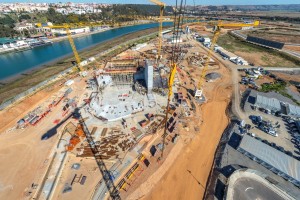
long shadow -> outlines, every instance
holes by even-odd
[[[226,185],[218,179],[216,184],[215,191],[215,197],[219,200],[223,200],[224,198],[224,196]]]
[[[62,125],[70,118],[74,115],[73,114],[72,111],[65,119],[61,121],[56,125],[52,128],[50,129],[45,133],[41,136],[41,140],[46,140],[57,134],[57,129]]]
[[[99,169],[101,173],[106,186],[112,200],[119,200],[121,199],[119,193],[119,192],[114,184],[113,179],[112,181],[111,175],[104,162],[102,158],[102,156],[99,149],[98,150],[99,146],[96,145],[91,134],[80,113],[78,108],[76,108],[74,112],[74,115],[79,118],[79,123],[81,124],[87,140],[93,153],[93,155],[97,163]]]
[[[231,136],[229,141],[228,144],[229,145],[235,149],[238,147],[240,142],[242,138],[241,136],[235,133],[234,132]]]
[[[73,112],[69,113],[69,115],[63,120],[56,125],[41,136],[41,140],[46,140],[57,134],[57,129],[62,125],[70,118],[74,116],[75,118],[79,120],[79,122],[82,126],[88,142],[90,146],[99,169],[102,175],[107,188],[110,194],[110,196],[113,200],[117,200],[121,199],[119,195],[119,192],[111,179],[111,177],[109,171],[106,167],[99,150],[94,141],[89,130],[88,129],[79,111],[79,108],[76,108]]]
[[[221,173],[227,178],[231,177],[229,176],[237,169],[233,166],[231,165],[227,165],[229,166],[226,166],[221,169],[220,170]]]
[[[205,191],[205,187],[201,184],[201,182],[197,180],[197,179],[192,173],[190,170],[187,170],[187,171],[193,178],[197,183],[197,184],[203,188]]]

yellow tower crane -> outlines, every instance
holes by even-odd
[[[158,54],[158,58],[159,60],[161,56],[162,40],[162,28],[163,16],[163,12],[166,5],[166,4],[158,0],[149,0],[153,3],[159,6],[160,6],[160,11],[159,26],[159,39]]]
[[[70,28],[79,27],[79,26],[74,24],[70,25],[69,24],[57,25],[52,25],[42,26],[42,24],[40,23],[37,24],[38,27],[42,27],[56,29],[65,29],[70,44],[75,58],[77,64],[77,68],[81,71],[82,71],[82,67],[80,66],[81,60],[77,51],[74,41],[72,37],[72,32],[71,34]]]
[[[71,28],[86,27],[88,26],[91,27],[102,25],[104,25],[100,22],[80,22],[78,23],[74,23],[58,25],[52,25],[42,26],[42,24],[40,23],[37,24],[38,27],[43,27],[55,29],[65,29],[70,44],[75,58],[77,65],[77,69],[78,67],[79,71],[83,71],[83,68],[80,66],[81,60],[76,48],[74,41],[72,37]]]
[[[246,23],[233,23],[225,24],[220,21],[216,24],[211,23],[207,23],[210,25],[214,25],[214,34],[212,40],[211,45],[209,49],[208,54],[205,60],[204,66],[201,73],[199,82],[198,83],[197,87],[195,90],[195,98],[199,100],[200,99],[203,97],[202,92],[203,94],[203,90],[202,89],[206,74],[208,67],[209,62],[212,56],[212,53],[215,45],[220,34],[221,28],[226,27],[244,27],[257,26],[261,23],[259,21],[255,21],[255,22],[250,24]]]

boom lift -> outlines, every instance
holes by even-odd
[[[206,57],[204,66],[200,76],[200,79],[198,83],[197,88],[195,88],[195,96],[196,100],[201,100],[203,97],[203,91],[202,89],[208,67],[209,62],[212,56],[212,53],[215,45],[220,34],[221,28],[226,27],[242,27],[257,26],[261,23],[259,21],[255,21],[255,22],[251,24],[245,23],[233,23],[225,24],[220,21],[219,21],[217,25],[216,25],[212,23],[207,23],[210,25],[214,25],[214,34],[212,40],[211,45],[209,49],[207,57]]]
[[[158,54],[158,59],[162,58],[161,57],[162,40],[162,29],[163,13],[164,9],[166,5],[166,4],[158,0],[149,0],[153,3],[159,6],[160,6],[160,11],[159,26],[159,39]]]

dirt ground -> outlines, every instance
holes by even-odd
[[[215,82],[211,83],[206,83],[205,88],[205,95],[208,99],[207,103],[201,106],[201,118],[204,120],[200,126],[200,132],[184,146],[171,166],[158,182],[159,183],[153,182],[151,183],[147,182],[143,184],[131,195],[126,199],[137,199],[144,193],[150,192],[141,198],[146,200],[155,199],[187,199],[191,200],[196,199],[202,199],[204,194],[205,188],[213,162],[214,157],[214,153],[218,144],[223,131],[229,123],[228,118],[225,111],[228,105],[232,92],[230,73],[223,65],[218,72],[223,75],[222,78]],[[195,126],[201,123],[199,118],[195,118]]]
[[[145,199],[202,199],[205,190],[205,186],[208,178],[213,161],[213,155],[218,144],[221,135],[228,123],[228,119],[225,112],[228,102],[224,101],[212,101],[203,106],[203,115],[204,121],[199,134],[193,140],[183,151],[176,160],[173,165],[151,192]]]
[[[68,159],[65,165],[62,173],[58,182],[58,184],[54,191],[53,199],[65,199],[63,200],[71,199],[69,200],[76,199],[89,199],[95,188],[100,179],[101,175],[95,160],[92,158],[80,158],[70,154]],[[62,192],[64,191],[66,182],[70,186],[75,175],[76,173],[79,178],[82,174],[82,176],[86,176],[86,181],[84,185],[82,185],[75,180],[72,186],[72,191],[74,192]],[[75,162],[76,163],[80,164],[80,168],[77,170],[73,170],[75,169],[69,170],[72,166]]]
[[[265,30],[253,32],[251,30],[250,34],[251,36],[263,38],[269,40],[286,43],[300,43],[299,35],[299,31],[285,30],[275,29],[277,30]]]
[[[29,111],[34,108],[47,99],[61,87],[57,86],[52,91],[48,90],[41,91],[9,110],[3,111],[0,114],[1,129],[0,140],[0,199],[23,199],[29,197],[25,195],[29,192],[35,193],[37,191],[31,188],[33,183],[37,184],[41,184],[44,174],[51,160],[52,156],[51,152],[53,147],[56,143],[59,135],[58,134],[46,140],[41,140],[42,135],[50,131],[53,132],[60,133],[62,127],[57,127],[53,129],[54,125],[53,120],[62,118],[62,108],[64,104],[60,103],[42,120],[35,126],[28,126],[27,128],[14,130],[10,132],[4,131],[6,128],[10,128],[16,125],[16,122],[21,118]],[[82,85],[86,84],[85,83],[83,78],[73,84],[73,91],[70,95],[71,98],[82,93]]]
[[[217,71],[222,74],[222,78],[212,83],[206,83],[204,89],[208,102],[201,107],[201,114],[203,121],[200,127],[200,131],[182,150],[178,155],[175,161],[162,178],[155,186],[146,199],[183,199],[199,199],[203,196],[205,187],[213,161],[215,151],[222,133],[228,123],[228,119],[225,112],[229,102],[232,92],[230,74],[229,70],[223,66]],[[51,158],[49,156],[51,149],[57,140],[57,135],[45,141],[41,140],[41,135],[53,127],[53,119],[61,118],[61,113],[62,105],[56,111],[52,112],[36,127],[29,127],[25,129],[11,132],[0,135],[0,161],[1,159],[0,174],[0,198],[13,199],[22,199],[33,183],[39,183],[43,177],[43,173]],[[1,131],[11,127],[31,108],[35,107],[42,101],[50,97],[58,88],[51,91],[42,91],[28,99],[12,109],[0,113]],[[82,93],[83,79],[80,83],[75,81],[73,88],[75,93]],[[63,195],[60,192],[64,186],[60,185],[56,194],[57,198],[71,197],[69,194]],[[88,170],[81,168],[88,174],[93,176],[94,171],[88,167]],[[195,126],[200,125],[200,118],[194,118]],[[87,179],[87,185],[93,185],[96,183],[91,179]],[[72,174],[63,174],[71,180]],[[85,188],[77,184],[78,191]],[[87,196],[81,196],[83,199]]]
[[[299,74],[291,74],[279,72],[272,72],[272,73],[280,78],[281,78],[287,81],[295,81],[300,82],[300,78]]]
[[[284,49],[289,50],[297,52],[300,52],[300,46],[284,46],[283,50]]]
[[[27,98],[21,102],[10,108],[5,110],[0,111],[0,133],[4,132],[7,129],[12,127],[16,125],[16,122],[26,115],[30,110],[35,108],[36,107],[42,102],[46,100],[47,98],[51,97],[52,94],[58,91],[61,87],[60,88],[57,84],[54,86],[50,88],[52,89],[45,89]]]
[[[249,63],[253,63],[257,66],[270,67],[294,67],[298,66],[298,60],[291,57],[286,57],[285,55],[273,50],[266,49],[252,44],[243,42],[230,35],[226,34],[227,35],[221,35],[218,40],[217,44],[224,48],[225,49],[243,58],[249,62]]]
[[[251,52],[251,54],[247,53],[249,52],[236,51],[235,54],[241,57],[242,57],[250,63],[253,63],[258,66],[265,66],[284,67],[291,67],[295,66],[295,64],[286,60],[282,58],[268,53],[260,52],[254,53],[256,52]]]

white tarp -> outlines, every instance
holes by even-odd
[[[69,86],[73,84],[74,82],[75,81],[71,79],[65,82],[66,87],[67,86]]]

